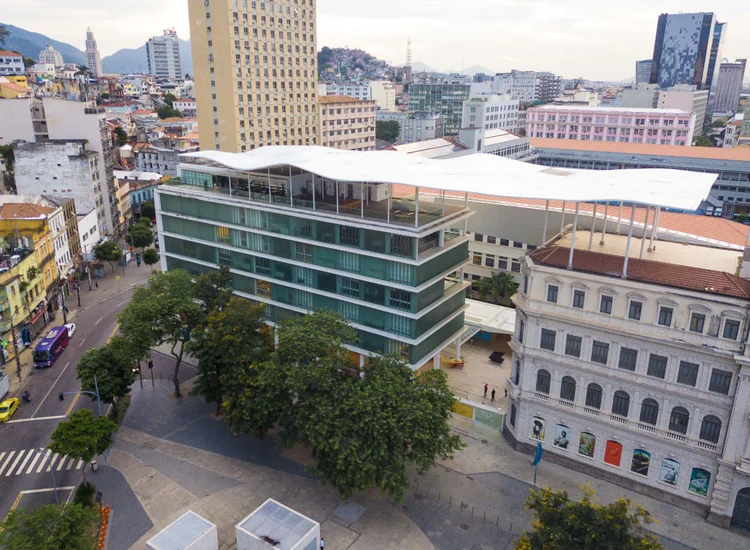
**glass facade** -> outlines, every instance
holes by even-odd
[[[356,326],[360,338],[359,347],[374,353],[396,353],[412,364],[419,363],[449,338],[461,330],[464,322],[465,284],[457,278],[446,279],[445,275],[456,271],[468,258],[468,241],[441,251],[436,238],[428,243],[438,249],[427,260],[416,266],[420,248],[426,246],[426,239],[399,234],[348,225],[344,217],[340,224],[314,217],[266,211],[225,203],[172,194],[169,187],[159,190],[165,261],[168,269],[182,268],[194,273],[206,272],[221,264],[234,269],[233,287],[237,291],[266,304],[269,321],[275,321],[313,309],[325,308],[340,313]],[[212,185],[217,176],[204,174],[183,171],[183,178],[189,175],[198,184]]]

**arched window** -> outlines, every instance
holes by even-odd
[[[669,427],[670,431],[678,432],[683,434],[687,433],[689,418],[689,412],[685,408],[677,406],[673,408],[671,413]]]
[[[714,443],[718,443],[721,431],[722,424],[720,419],[713,415],[708,415],[703,418],[699,437],[700,439]]]
[[[602,397],[603,392],[601,386],[595,383],[592,383],[588,385],[586,397],[586,406],[596,409],[601,409]]]
[[[623,391],[619,390],[615,392],[613,399],[612,410],[613,414],[621,416],[626,417],[628,416],[630,399],[628,394]]]
[[[550,390],[550,386],[551,376],[549,372],[544,369],[540,369],[537,374],[536,391],[545,394],[549,394]]]
[[[576,383],[574,379],[569,376],[565,376],[562,380],[560,394],[560,398],[569,401],[575,401]]]
[[[658,417],[659,407],[658,403],[654,399],[646,398],[642,403],[640,415],[640,421],[652,425],[656,425]]]

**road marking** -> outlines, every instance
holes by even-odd
[[[68,362],[62,370],[53,384],[45,395],[44,397],[32,415],[32,419],[35,416],[41,407],[43,403],[49,395],[52,390],[63,374],[70,364],[70,362]]]
[[[2,462],[3,457],[7,454],[6,452],[2,452],[1,454],[0,452],[0,462]]]
[[[76,393],[67,411],[65,416],[69,416],[70,415],[72,410],[77,402],[78,398],[80,397],[80,393]]]
[[[20,491],[9,511],[9,513],[13,511],[19,504],[23,496],[24,492],[25,491]]]
[[[66,469],[66,470],[70,470],[73,466],[75,462],[75,460],[74,458],[70,458],[68,465]]]
[[[81,347],[85,341],[86,337],[82,338],[79,342],[78,346]]]
[[[56,419],[60,419],[67,418],[67,415],[57,415],[55,416],[42,417],[34,418],[22,419],[12,420],[7,422],[8,424],[13,423],[18,423],[35,421],[39,421]]]
[[[29,467],[25,473],[28,474],[32,473],[34,467],[39,459],[43,454],[40,449],[40,451],[35,454],[34,458]]]
[[[47,449],[46,453],[42,459],[42,460],[36,472],[36,473],[40,473],[44,467],[45,463],[51,452],[51,450]]]
[[[67,491],[65,490],[71,491],[75,489],[75,486],[63,486],[65,487],[49,488],[44,488],[28,490],[21,491],[20,495],[33,494],[57,491]]]
[[[128,303],[129,301],[130,300],[125,300],[125,301],[118,303],[116,307],[119,307],[123,305]]]
[[[80,469],[83,464],[83,460],[81,459],[79,459],[79,461],[77,465],[76,464],[76,469]]]
[[[59,457],[60,456],[56,453],[55,453],[46,469],[46,472],[50,472],[51,470],[54,466],[56,462],[56,461]]]
[[[58,464],[58,466],[56,469],[57,472],[61,471],[65,463],[65,458],[67,458],[63,456]]]
[[[16,466],[23,456],[25,452],[25,450],[21,450],[17,456],[11,467],[9,469],[5,477],[9,477]]]
[[[32,456],[36,454],[38,455],[34,450],[30,450],[27,454],[26,457],[20,466],[16,473],[16,475],[21,475],[22,472],[23,474],[23,470],[28,462]]]
[[[10,462],[16,451],[11,451],[6,460],[0,468],[0,474],[1,476],[7,466]]]
[[[103,317],[100,317],[95,323],[95,325],[98,325],[103,319]]]
[[[119,328],[119,323],[116,323],[114,327],[107,340],[107,343],[109,343],[112,338]]]

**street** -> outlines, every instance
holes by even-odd
[[[0,518],[4,518],[11,509],[18,507],[32,507],[55,502],[53,483],[58,489],[58,498],[61,503],[71,498],[73,489],[82,478],[82,469],[87,466],[82,461],[56,455],[46,448],[57,425],[74,411],[87,408],[97,415],[97,401],[86,394],[79,394],[80,385],[76,377],[76,365],[81,356],[89,349],[103,345],[116,330],[117,316],[132,296],[132,285],[145,281],[150,271],[129,267],[128,276],[117,282],[111,275],[101,281],[95,292],[81,288],[82,307],[77,309],[75,293],[69,299],[76,331],[68,346],[51,368],[35,369],[23,379],[22,386],[8,395],[19,397],[22,390],[28,390],[31,396],[31,403],[22,402],[12,420],[0,426]],[[45,326],[44,334],[53,326],[62,324],[62,314]],[[5,374],[15,378],[15,363],[5,365]],[[22,355],[30,356],[32,349],[26,349]],[[66,394],[62,401],[58,398],[61,392]]]

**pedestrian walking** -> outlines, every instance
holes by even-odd
[[[488,384],[485,384],[484,387],[484,398],[488,397],[487,396],[488,388]]]
[[[99,287],[98,282],[99,281],[95,281],[95,285],[97,289]]]
[[[494,401],[495,399],[495,389],[493,389],[491,393],[491,400]]]
[[[507,389],[504,389],[504,395],[507,399]]]
[[[324,540],[325,539],[321,538],[320,543],[320,548],[323,549],[325,548],[325,545]]]

